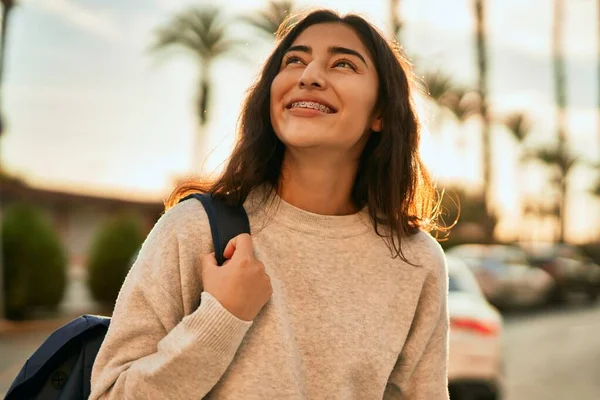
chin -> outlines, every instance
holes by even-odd
[[[319,132],[312,131],[310,134],[305,131],[294,131],[288,131],[281,134],[277,134],[278,138],[283,142],[286,147],[299,149],[304,148],[311,148],[318,147],[324,145],[328,143],[323,133]]]

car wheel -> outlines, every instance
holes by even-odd
[[[450,400],[503,400],[498,389],[492,390],[489,388],[485,388],[479,385],[472,386],[470,385],[456,385],[450,384],[449,387]]]
[[[593,304],[596,303],[599,297],[599,293],[598,289],[594,288],[590,288],[588,291],[588,298],[589,302]]]
[[[496,392],[491,394],[484,399],[481,400],[501,400],[501,396]]]
[[[556,286],[550,291],[548,299],[548,304],[553,305],[561,305],[565,303],[567,298],[565,289],[559,286]]]

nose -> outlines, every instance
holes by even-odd
[[[324,90],[327,86],[325,74],[318,62],[312,60],[305,68],[298,82],[300,88],[311,88]]]

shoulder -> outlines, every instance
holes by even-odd
[[[147,237],[141,250],[140,255],[149,258],[154,258],[161,253],[174,252],[178,252],[188,247],[187,244],[192,243],[199,247],[206,245],[206,236],[210,237],[210,228],[207,215],[201,203],[194,199],[189,199],[178,204],[172,207],[162,215],[153,227]]]
[[[176,205],[165,212],[154,225],[141,248],[137,258],[132,267],[129,279],[149,282],[168,294],[187,316],[197,304],[201,289],[201,277],[198,266],[202,254],[212,251],[212,242],[208,217],[201,203],[195,199],[190,199]]]
[[[408,260],[420,268],[425,268],[430,274],[439,279],[447,275],[446,261],[444,252],[438,241],[430,234],[424,231],[420,231],[415,234],[407,238],[403,246],[403,250]]]
[[[203,224],[201,222],[208,223],[208,217],[201,202],[192,198],[177,204],[166,211],[159,220],[156,225],[157,229],[166,229],[172,231],[188,231]]]

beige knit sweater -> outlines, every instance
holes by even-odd
[[[443,252],[435,240],[424,232],[404,241],[405,254],[416,266],[394,259],[382,238],[375,234],[365,213],[346,216],[322,216],[303,211],[278,199],[278,205],[258,209],[250,196],[247,202],[256,256],[264,263],[273,287],[273,296],[252,323],[239,320],[222,307],[210,294],[203,292],[199,264],[201,253],[213,251],[207,216],[200,202],[193,199],[179,204],[165,213],[150,233],[119,294],[110,328],[94,365],[91,399],[337,399],[341,400],[400,399],[447,400],[447,277]]]

